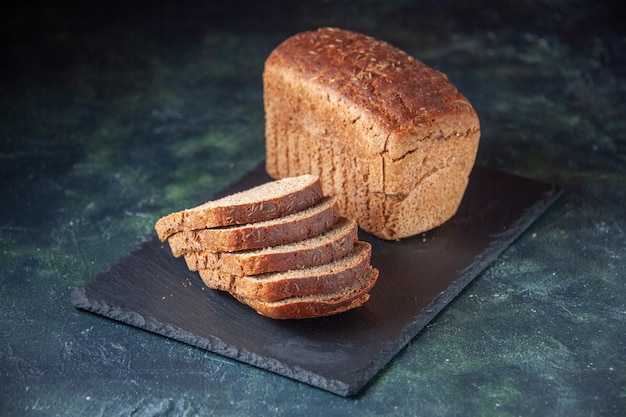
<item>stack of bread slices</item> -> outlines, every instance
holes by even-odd
[[[299,319],[331,315],[358,307],[368,300],[370,291],[378,277],[378,270],[370,265],[371,244],[358,240],[356,221],[340,216],[336,197],[324,196],[318,176],[302,175],[277,180],[188,209],[165,216],[158,220],[155,226],[159,240],[168,242],[174,257],[183,256],[190,270],[197,271],[205,284],[210,288],[226,291],[264,316],[279,319]]]

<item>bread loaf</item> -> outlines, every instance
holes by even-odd
[[[243,276],[305,268],[332,262],[348,254],[352,249],[358,238],[357,223],[342,217],[333,227],[321,235],[288,244],[259,249],[228,252],[215,252],[207,251],[191,252],[184,255],[189,270],[197,270],[208,269],[219,270],[223,273]]]
[[[290,243],[316,236],[324,232],[334,225],[339,218],[337,203],[335,197],[327,197],[312,207],[280,218],[248,224],[217,228],[210,228],[198,230],[184,230],[175,234],[167,239],[174,256],[178,257],[188,252],[201,251],[209,251],[220,252],[262,248]]]
[[[310,173],[320,177],[324,192],[337,197],[342,215],[356,220],[361,228],[383,239],[395,239],[413,235],[440,225],[454,215],[463,196],[476,155],[480,133],[479,119],[470,103],[444,75],[387,43],[357,33],[331,28],[297,34],[276,47],[266,60],[263,76],[266,129],[266,170],[273,178],[281,178]]]
[[[164,241],[170,236],[177,232],[184,230],[193,230],[265,221],[288,215],[313,205],[323,197],[319,177],[311,175],[303,175],[270,182],[215,200],[209,201],[199,206],[170,214],[161,218],[156,222],[155,229],[160,240]]]
[[[253,299],[264,302],[272,302],[295,296],[324,295],[333,294],[350,287],[363,275],[370,262],[371,246],[368,242],[358,242],[350,253],[334,261],[321,264],[311,267],[287,270],[287,271],[240,276],[226,272],[222,269],[203,269],[198,272],[206,286],[211,288],[230,292],[246,299]]]

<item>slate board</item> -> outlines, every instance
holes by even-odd
[[[380,276],[368,302],[362,307],[342,314],[318,319],[281,321],[265,318],[225,293],[206,288],[197,274],[188,270],[183,259],[173,257],[168,247],[155,237],[74,290],[71,299],[74,306],[244,362],[343,396],[355,395],[469,283],[504,250],[562,194],[558,187],[476,166],[471,175],[469,185],[457,214],[442,226],[423,234],[398,241],[385,241],[360,231],[360,238],[373,244],[372,264],[380,270]],[[261,164],[213,198],[248,188],[270,180]]]

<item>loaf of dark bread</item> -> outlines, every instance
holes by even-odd
[[[276,47],[266,60],[263,77],[266,126],[266,171],[276,179],[309,173],[319,176],[324,192],[337,197],[342,215],[356,220],[361,228],[383,239],[394,239],[414,235],[440,225],[454,215],[465,191],[469,175],[474,163],[480,136],[479,120],[471,104],[444,75],[387,43],[358,33],[330,28],[296,34]]]

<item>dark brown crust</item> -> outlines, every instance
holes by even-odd
[[[335,224],[339,218],[337,203],[334,197],[327,197],[314,207],[321,207],[319,211],[312,211],[312,215],[304,216],[305,210],[277,219],[270,220],[271,224],[264,222],[221,228],[183,231],[172,235],[168,240],[173,256],[178,257],[190,252],[207,250],[216,252],[244,250],[280,245],[306,239],[323,233]]]
[[[274,219],[294,213],[316,204],[323,196],[319,178],[307,184],[303,184],[303,188],[287,194],[273,198],[265,198],[259,197],[259,200],[252,203],[221,206],[203,207],[204,205],[170,214],[159,219],[154,226],[160,240],[164,241],[173,234],[185,230],[193,230],[259,222]]]
[[[365,272],[359,283],[352,288],[348,288],[343,292],[333,295],[318,296],[296,297],[275,302],[262,302],[255,299],[246,298],[235,294],[233,296],[242,302],[253,308],[260,314],[275,319],[302,319],[327,316],[340,313],[360,306],[369,299],[369,293],[376,282],[379,273],[377,269],[370,266]]]
[[[392,158],[400,158],[407,152],[415,148],[414,143],[403,140],[408,133],[413,137],[413,132],[422,131],[442,120],[455,119],[468,129],[479,130],[478,119],[474,110],[469,102],[448,79],[446,75],[428,66],[411,56],[387,43],[359,33],[331,28],[323,28],[315,31],[300,33],[291,37],[274,49],[266,61],[266,67],[273,67],[292,72],[293,76],[315,85],[332,94],[338,94],[350,105],[366,113],[387,130],[397,133],[389,138],[393,142],[376,144],[379,151],[389,152]]]
[[[333,227],[346,229],[331,241],[320,244],[312,244],[295,249],[290,246],[280,246],[270,253],[262,250],[239,251],[233,252],[211,252],[207,251],[186,253],[185,260],[190,270],[219,269],[223,272],[240,276],[283,271],[305,268],[328,263],[336,260],[350,252],[358,238],[358,230],[355,222],[344,218],[339,220]]]
[[[239,276],[219,270],[200,270],[199,274],[206,285],[211,288],[227,291],[249,299],[253,298],[263,302],[272,302],[292,297],[299,297],[313,295],[324,295],[337,293],[352,286],[358,278],[362,276],[370,261],[371,253],[371,245],[366,242],[358,242],[351,255],[350,262],[335,266],[330,263],[323,264],[325,268],[309,268],[298,270],[299,274],[287,277],[269,273],[252,276]]]

